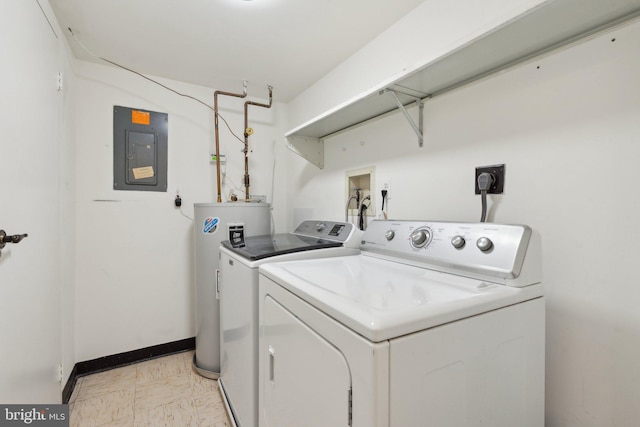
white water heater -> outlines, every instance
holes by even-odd
[[[219,247],[222,241],[230,239],[229,234],[231,226],[233,232],[237,232],[238,226],[242,227],[244,236],[254,236],[271,234],[270,219],[270,205],[266,203],[255,203],[236,202],[232,203],[194,203],[195,276],[195,320],[196,346],[193,364],[196,371],[203,376],[216,379],[220,372],[220,336],[219,303],[217,296],[217,276],[219,257]]]

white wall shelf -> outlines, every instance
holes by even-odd
[[[438,58],[389,82],[385,82],[285,133],[288,148],[300,155],[321,169],[324,167],[324,139],[336,133],[398,109],[398,101],[385,91],[393,90],[402,104],[406,106],[416,102],[416,97],[423,99],[431,98],[575,41],[640,15],[640,0],[551,0],[486,33],[465,45]]]

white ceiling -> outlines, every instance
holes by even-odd
[[[311,85],[425,0],[49,0],[62,28],[71,28],[76,37],[94,54],[146,74],[168,78],[222,90],[238,91],[242,80],[248,80],[250,89],[268,84],[274,86],[274,100],[286,102]],[[88,53],[65,31],[75,56],[85,60],[101,62]],[[222,81],[237,85],[230,87],[214,87]]]

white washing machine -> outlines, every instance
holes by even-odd
[[[544,423],[544,367],[545,309],[541,279],[540,237],[528,227],[496,224],[401,221],[372,221],[363,235],[360,254],[334,258],[271,263],[260,267],[259,288],[260,335],[259,340],[259,427],[389,427],[451,427],[474,426],[507,427],[542,427]]]
[[[258,409],[258,267],[267,262],[352,255],[358,253],[362,232],[350,223],[308,220],[303,222],[291,233],[246,237],[222,242],[220,250],[218,289],[220,301],[220,339],[221,359],[220,386],[231,417],[237,426],[246,427],[257,427]]]

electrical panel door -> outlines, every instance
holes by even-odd
[[[157,132],[143,132],[127,131],[126,134],[126,184],[131,185],[157,185],[158,180],[158,176],[156,172],[158,169],[158,136]]]
[[[167,192],[167,146],[168,114],[118,106],[114,106],[114,190],[158,191]]]

